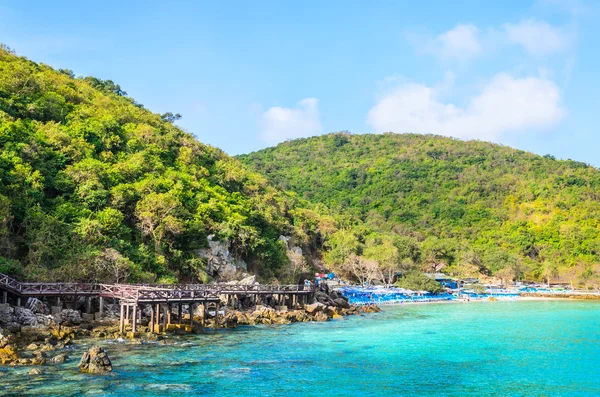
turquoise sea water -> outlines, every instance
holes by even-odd
[[[18,395],[203,396],[533,396],[600,396],[600,302],[538,301],[518,301],[389,306],[381,313],[322,323],[305,323],[282,326],[246,327],[172,339],[176,344],[131,345],[117,342],[105,343],[115,369],[111,374],[103,376],[82,375],[76,371],[84,346],[75,347],[70,360],[60,366],[45,366],[43,376],[26,375],[31,368],[0,368],[1,393]]]

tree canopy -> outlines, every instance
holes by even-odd
[[[368,236],[372,232],[405,239],[405,243],[395,244],[402,253],[407,250],[406,238],[417,243],[417,253],[399,255],[409,257],[425,270],[436,271],[446,268],[462,275],[467,260],[481,272],[510,279],[565,281],[584,286],[598,285],[600,254],[600,171],[590,165],[570,160],[557,160],[550,156],[542,156],[487,142],[461,140],[431,135],[403,134],[364,134],[335,133],[322,136],[285,142],[274,147],[238,157],[246,164],[259,171],[277,186],[315,203],[323,203],[338,213],[356,219],[361,225],[348,228],[343,241],[352,241],[348,234],[354,234],[361,244],[349,244],[350,250],[361,251],[360,245],[373,245]],[[389,248],[366,249],[364,254],[372,256],[390,255],[389,243],[381,243]]]
[[[205,279],[206,264],[197,251],[206,246],[208,234],[230,243],[230,250],[236,257],[247,261],[251,270],[269,280],[289,273],[289,259],[279,239],[279,235],[292,235],[308,254],[320,249],[329,221],[311,208],[299,205],[299,199],[270,187],[266,179],[217,149],[201,143],[172,123],[182,116],[170,112],[161,115],[150,112],[131,98],[115,82],[89,77],[77,77],[69,70],[56,70],[17,56],[5,47],[0,47],[0,236],[0,271],[35,280],[58,280],[168,281],[179,279]]]

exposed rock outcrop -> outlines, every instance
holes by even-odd
[[[11,335],[6,335],[0,334],[0,364],[9,364],[14,362],[18,360],[19,358],[16,347],[14,337]]]
[[[63,324],[68,326],[79,325],[82,321],[81,314],[79,311],[70,309],[64,309],[58,314],[54,316],[55,320],[57,324]]]
[[[104,373],[112,371],[112,364],[105,350],[101,347],[97,346],[93,346],[86,352],[83,355],[78,366],[81,372],[97,374]]]
[[[214,235],[207,236],[208,248],[203,248],[198,250],[197,255],[207,260],[207,273],[212,276],[222,275],[228,273],[232,274],[240,270],[247,271],[247,264],[242,260],[234,257],[229,250],[230,242],[216,240]]]
[[[39,314],[46,315],[50,313],[48,306],[38,299],[36,298],[32,298],[32,297],[27,300],[25,307],[30,310],[35,314]]]

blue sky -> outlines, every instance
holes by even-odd
[[[541,154],[549,154],[599,165],[600,61],[597,40],[600,35],[600,6],[575,0],[490,1],[373,1],[299,1],[211,2],[189,1],[112,1],[92,2],[0,0],[0,40],[30,59],[85,75],[114,80],[139,102],[155,112],[174,111],[184,115],[178,124],[202,140],[231,154],[247,153],[292,138],[343,130],[357,133],[390,131],[399,132],[435,133],[463,138],[494,141]]]

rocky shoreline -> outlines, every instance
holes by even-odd
[[[5,305],[0,306],[0,364],[14,366],[28,365],[37,366],[62,363],[69,359],[66,348],[80,339],[106,339],[129,338],[131,343],[139,343],[164,339],[173,334],[204,333],[207,328],[217,329],[264,324],[287,324],[316,321],[320,322],[343,318],[345,316],[379,312],[379,307],[372,305],[358,307],[350,304],[347,299],[335,291],[316,291],[313,304],[291,308],[272,305],[239,306],[234,309],[228,309],[224,301],[221,306],[219,316],[212,312],[205,319],[203,309],[193,313],[194,327],[175,325],[162,334],[150,333],[149,321],[150,313],[142,313],[142,321],[135,335],[131,331],[131,326],[127,325],[124,333],[119,332],[117,311],[119,305],[107,305],[107,316],[99,321],[83,315],[77,310],[65,309],[53,315],[49,315],[49,308],[42,302],[36,299],[30,299],[24,308]],[[184,312],[180,322],[187,325],[190,321],[190,313]],[[36,367],[31,374],[40,372]]]

